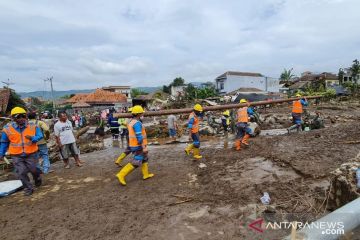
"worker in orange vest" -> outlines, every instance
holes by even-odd
[[[308,103],[306,98],[301,98],[301,99],[294,101],[293,100],[292,115],[293,121],[294,125],[293,125],[287,129],[288,133],[290,133],[290,131],[296,128],[298,133],[301,129],[302,120],[301,118],[303,111],[303,106],[308,106]],[[302,97],[302,96],[299,92],[298,94],[297,92],[296,97]]]
[[[237,133],[235,143],[235,147],[237,151],[241,151],[241,144],[248,145],[249,145],[248,141],[247,141],[250,137],[251,130],[248,126],[248,124],[250,116],[254,115],[254,111],[249,107],[249,103],[246,99],[242,99],[241,98],[240,103],[245,103],[248,105],[246,106],[238,109],[237,114],[237,125],[236,123]]]
[[[185,153],[190,156],[191,150],[193,153],[193,157],[197,160],[202,158],[201,154],[200,153],[200,148],[199,127],[199,123],[202,116],[203,110],[202,106],[199,104],[195,104],[193,110],[194,111],[190,113],[188,123],[188,127],[190,134],[190,139],[192,139],[193,143],[188,145],[185,149]]]
[[[124,133],[127,141],[127,146],[124,152],[122,152],[116,160],[115,163],[117,166],[121,167],[121,163],[131,152],[131,150],[129,146],[129,138],[128,125],[130,121],[127,119],[123,118],[119,118],[119,122],[120,126],[123,125],[126,127],[126,132]],[[132,108],[129,108],[128,111],[130,113],[132,112]],[[123,136],[121,133],[121,141],[123,137]],[[122,130],[125,131],[125,129]]]
[[[0,160],[4,157],[7,151],[10,155],[14,165],[16,172],[24,187],[24,196],[30,196],[33,192],[33,187],[28,176],[29,171],[31,173],[35,182],[35,186],[39,187],[42,183],[41,172],[37,167],[38,161],[38,149],[37,142],[43,138],[43,135],[39,127],[38,127],[33,123],[29,123],[27,120],[26,110],[20,107],[14,107],[11,111],[12,122],[7,124],[3,129],[1,136],[0,155]]]
[[[133,160],[122,168],[117,175],[116,175],[120,183],[124,186],[126,185],[125,177],[129,174],[136,168],[140,166],[143,174],[143,179],[145,180],[154,176],[155,174],[149,173],[148,166],[148,159],[147,138],[145,128],[142,123],[141,119],[145,110],[141,106],[137,105],[132,108],[132,113],[133,117],[128,125],[129,137],[129,147],[134,156]]]

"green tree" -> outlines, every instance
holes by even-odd
[[[283,69],[285,70],[281,73],[280,78],[280,83],[285,84],[285,86],[288,86],[292,84],[290,82],[293,77],[294,77],[296,76],[292,73],[293,69],[292,67],[291,69],[287,70],[288,69]]]
[[[211,97],[217,96],[217,92],[214,86],[209,86],[202,88],[199,89],[192,85],[193,84],[188,84],[185,91],[185,97],[190,100],[199,99],[205,99]]]
[[[353,64],[350,69],[351,69],[352,77],[356,85],[358,83],[357,79],[358,81],[357,77],[360,72],[360,65],[358,60],[356,58],[353,62]]]
[[[182,77],[178,77],[176,78],[167,86],[168,85],[163,85],[163,92],[170,94],[171,94],[171,87],[174,86],[180,86],[185,85],[185,81]]]
[[[25,108],[26,106],[26,105],[22,99],[20,97],[14,90],[10,89],[10,95],[8,104],[6,112],[10,112],[12,108],[17,107],[21,107]]]
[[[170,94],[171,94],[171,87],[166,85],[163,85],[163,92]]]
[[[140,95],[145,95],[149,94],[137,88],[133,88],[132,90],[131,88],[131,95],[132,97],[136,97]]]
[[[174,79],[171,85],[174,86],[181,86],[185,84],[185,80],[181,77],[178,77]]]

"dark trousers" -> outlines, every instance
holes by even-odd
[[[30,172],[32,175],[34,180],[37,180],[41,178],[40,174],[40,170],[37,168],[38,160],[38,155],[39,154],[36,153],[25,156],[12,155],[11,158],[12,158],[16,173],[17,173],[18,177],[21,181],[26,192],[27,191],[33,191],[33,187],[30,181],[28,174]]]

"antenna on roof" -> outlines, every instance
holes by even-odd
[[[1,82],[5,84],[8,89],[10,85],[14,85],[16,83],[10,82],[10,80],[8,77],[7,81],[3,81]]]

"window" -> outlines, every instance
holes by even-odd
[[[224,82],[220,82],[220,90],[223,90],[224,88]]]

